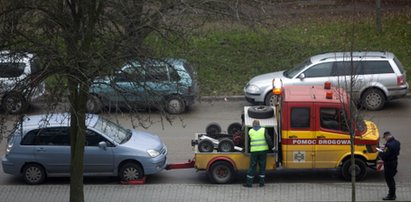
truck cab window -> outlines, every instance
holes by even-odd
[[[290,124],[291,128],[309,128],[310,126],[310,108],[306,107],[295,107],[291,109],[291,117]]]

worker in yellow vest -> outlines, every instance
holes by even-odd
[[[250,129],[248,134],[250,141],[250,163],[246,178],[246,183],[242,185],[245,187],[252,187],[252,185],[257,166],[258,163],[259,169],[259,186],[263,188],[265,181],[265,173],[267,153],[269,149],[269,147],[266,141],[266,129],[260,126],[260,122],[257,120],[253,120],[253,128]]]

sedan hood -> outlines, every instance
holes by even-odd
[[[285,71],[276,71],[278,72],[273,72],[260,75],[252,78],[249,83],[252,84],[259,86],[262,86],[258,84],[267,84],[267,83],[271,84],[272,80],[275,78],[279,78],[284,79],[283,72]]]

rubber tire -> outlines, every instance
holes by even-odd
[[[266,96],[264,102],[265,105],[268,106],[274,106],[276,98],[274,94],[270,91]]]
[[[222,184],[227,184],[231,182],[234,178],[235,172],[232,165],[229,162],[225,161],[217,161],[212,164],[207,173],[209,178],[213,183]]]
[[[122,165],[121,167],[118,175],[121,181],[130,181],[140,179],[144,177],[144,173],[142,167],[137,163],[130,163],[132,162]]]
[[[98,96],[94,95],[89,95],[89,97],[86,104],[86,110],[88,113],[92,113],[97,114],[102,112],[103,108],[103,104]]]
[[[214,146],[211,140],[205,139],[201,140],[198,144],[198,148],[199,152],[212,152],[214,150]]]
[[[232,140],[228,138],[222,138],[219,142],[218,147],[217,147],[219,152],[230,152],[234,151],[234,144],[233,140]]]
[[[186,111],[186,105],[184,101],[180,96],[174,95],[169,97],[168,97],[165,104],[165,109],[168,113],[173,114],[180,114]]]
[[[366,176],[367,172],[367,167],[364,161],[361,160],[356,158],[355,161],[356,177],[356,181],[360,181]],[[341,168],[341,174],[345,181],[351,181],[350,166],[351,168],[351,159],[347,159],[343,164]]]
[[[6,114],[20,114],[26,112],[28,108],[28,104],[26,100],[21,94],[17,93],[10,93],[3,98],[2,102],[2,106]]]
[[[41,165],[33,163],[25,165],[22,171],[22,175],[24,180],[27,184],[34,185],[35,185],[43,183],[46,178],[46,175],[45,170]]]
[[[252,118],[261,119],[270,118],[274,116],[274,111],[271,107],[267,106],[253,106],[249,108],[248,109],[248,116]]]
[[[228,134],[231,135],[232,135],[238,131],[241,131],[242,127],[242,124],[237,122],[230,124],[227,129]]]
[[[206,127],[206,134],[209,135],[213,135],[221,133],[222,129],[221,131],[221,126],[217,123],[213,122],[209,124]]]
[[[361,106],[368,110],[373,111],[381,110],[384,106],[386,102],[386,98],[384,93],[380,90],[375,88],[373,88],[366,90],[363,94],[363,95],[361,99]]]

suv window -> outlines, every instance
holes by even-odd
[[[0,78],[5,78],[18,77],[24,73],[25,65],[26,67],[25,63],[0,63]]]
[[[308,69],[309,70],[304,71],[305,76],[306,78],[315,77],[326,77],[331,76],[332,67],[333,63],[329,62],[330,63],[323,63],[316,65],[313,66]]]
[[[109,141],[107,141],[104,137],[97,133],[91,130],[86,130],[86,141],[85,146],[98,146],[100,142],[105,141],[109,146]]]
[[[296,107],[292,108],[291,109],[291,117],[290,125],[291,123],[291,128],[309,128],[310,126],[310,108],[306,107],[302,108]]]
[[[167,65],[162,65],[160,66],[149,66],[145,68],[145,73],[146,81],[152,81],[156,82],[161,81],[167,81],[169,80],[168,75]]]
[[[21,142],[21,145],[66,145],[66,146],[70,145],[70,141],[68,129],[67,127],[53,127],[51,128],[46,128],[36,129],[29,132],[25,135]]]

